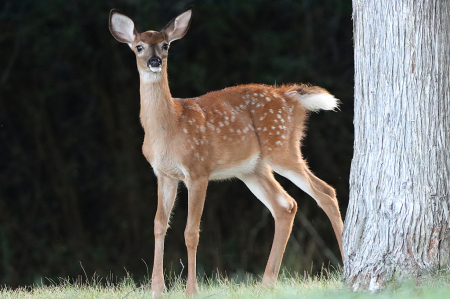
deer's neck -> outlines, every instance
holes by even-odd
[[[161,134],[165,136],[175,128],[177,116],[177,104],[171,96],[169,88],[166,67],[164,67],[161,73],[155,73],[143,71],[140,71],[140,83],[141,105],[140,119],[146,134],[156,135]]]

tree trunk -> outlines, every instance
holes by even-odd
[[[420,276],[449,266],[450,258],[449,198],[450,176],[450,0],[353,0],[354,39],[355,43],[355,137],[350,179],[350,200],[346,217],[343,237],[344,255],[344,278],[353,289],[377,290],[391,280],[407,276]]]

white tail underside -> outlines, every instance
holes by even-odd
[[[339,104],[339,100],[334,97],[333,95],[326,93],[303,94],[303,96],[296,91],[288,91],[285,95],[297,100],[301,102],[302,106],[309,111],[316,112],[320,110],[333,110],[337,108]]]

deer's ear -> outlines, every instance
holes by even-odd
[[[115,9],[112,9],[110,13],[109,22],[109,29],[114,38],[118,41],[123,43],[127,43],[130,47],[134,41],[137,34],[134,23],[131,19]]]
[[[187,10],[172,20],[165,26],[161,32],[166,35],[167,39],[169,42],[182,38],[186,33],[189,28],[193,10],[193,6],[190,6]]]

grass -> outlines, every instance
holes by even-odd
[[[276,287],[269,289],[262,289],[256,279],[250,276],[239,282],[235,280],[217,276],[213,278],[206,278],[199,284],[200,290],[199,295],[195,298],[283,298],[350,299],[368,298],[378,299],[393,298],[398,299],[433,298],[450,298],[450,280],[448,275],[433,278],[425,281],[420,284],[408,282],[389,287],[384,291],[374,294],[350,291],[342,282],[338,272],[330,273],[325,271],[317,276],[306,275],[301,277],[297,274],[291,275],[287,273],[282,274]],[[119,298],[133,299],[138,298],[152,298],[150,284],[146,283],[138,285],[128,276],[117,283],[95,277],[85,283],[80,279],[72,283],[67,279],[60,279],[58,283],[50,281],[48,285],[19,288],[12,290],[6,287],[0,288],[0,298],[31,298],[35,299],[46,298],[90,298],[94,299]],[[185,282],[174,275],[169,284],[165,298],[185,298],[184,289]]]

